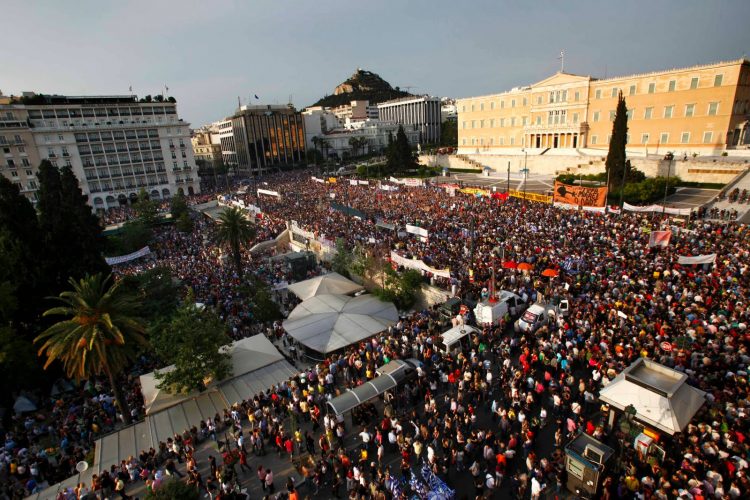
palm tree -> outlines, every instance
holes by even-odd
[[[99,273],[92,276],[88,275],[79,281],[68,280],[73,289],[63,292],[55,299],[65,304],[45,311],[44,316],[66,316],[67,318],[56,323],[39,335],[33,342],[45,341],[38,352],[39,356],[46,352],[45,370],[55,359],[62,363],[68,377],[73,377],[78,381],[97,375],[106,374],[126,425],[131,421],[129,408],[115,379],[137,355],[138,347],[149,345],[144,335],[145,328],[138,315],[139,302],[118,282],[111,284],[111,276],[105,278]]]
[[[218,228],[216,238],[218,243],[228,245],[231,251],[238,276],[242,279],[241,247],[246,244],[255,237],[255,230],[252,226],[242,210],[236,207],[226,207],[219,215]]]

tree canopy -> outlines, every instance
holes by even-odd
[[[227,326],[212,309],[197,307],[190,295],[176,312],[169,323],[152,335],[152,343],[158,357],[166,363],[175,365],[173,371],[157,373],[158,387],[171,393],[188,393],[192,391],[200,391],[205,389],[207,380],[222,380],[231,375],[231,365],[228,354],[220,352],[220,348],[230,342],[227,332]]]
[[[406,136],[402,125],[399,126],[395,139],[391,140],[389,135],[389,143],[386,152],[386,169],[388,173],[397,173],[417,169],[419,165]]]
[[[241,279],[243,274],[241,258],[241,248],[249,244],[255,236],[255,231],[250,222],[246,217],[244,211],[236,207],[226,207],[219,215],[216,235],[216,239],[219,244],[227,245],[229,247],[237,274]]]

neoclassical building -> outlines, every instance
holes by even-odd
[[[503,154],[522,149],[570,148],[607,149],[619,93],[625,97],[629,116],[628,150],[642,150],[649,153],[718,153],[727,149],[750,147],[749,119],[750,115],[750,61],[743,59],[733,61],[620,77],[602,79],[560,72],[537,83],[497,94],[457,99],[459,152],[465,154]]]

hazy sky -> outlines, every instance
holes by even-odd
[[[91,94],[127,94],[130,84],[137,95],[160,94],[165,83],[178,101],[178,113],[195,127],[230,114],[241,96],[244,104],[253,93],[262,98],[254,103],[286,103],[290,95],[298,109],[311,104],[353,73],[357,67],[374,71],[395,86],[414,86],[413,92],[455,97],[492,93],[542,80],[559,69],[559,51],[565,49],[565,71],[596,76],[615,76],[750,56],[750,0],[545,1],[455,0],[334,1],[328,0],[77,1],[2,0],[0,10],[3,20],[0,32],[0,90],[9,95],[26,90],[74,95]]]

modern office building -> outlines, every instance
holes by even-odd
[[[420,133],[419,143],[439,143],[441,130],[441,101],[440,97],[424,96],[410,96],[380,103],[378,105],[379,119],[385,122],[397,123],[403,125],[406,130],[407,126]]]
[[[0,115],[6,124],[16,125],[0,128],[0,137],[14,145],[1,166],[4,174],[13,179],[17,178],[24,192],[33,199],[38,186],[35,177],[39,162],[46,159],[56,167],[70,166],[93,208],[99,210],[126,204],[136,199],[139,191],[144,188],[153,199],[169,198],[180,190],[186,194],[198,193],[199,189],[195,163],[190,145],[189,124],[178,117],[174,100],[160,98],[146,102],[134,96],[68,96],[25,94],[0,102]]]
[[[503,154],[513,149],[580,148],[607,150],[619,94],[625,97],[628,110],[628,149],[657,154],[672,152],[679,154],[716,154],[728,149],[747,148],[750,144],[750,135],[747,131],[750,111],[750,62],[743,59],[678,69],[603,79],[560,72],[540,82],[496,94],[457,100],[459,152],[465,154]]]
[[[276,166],[297,164],[304,160],[305,148],[304,122],[300,113],[292,105],[258,105],[256,106],[243,106],[232,116],[217,123],[222,154],[225,164],[236,169],[240,173],[253,175],[264,172]]]

